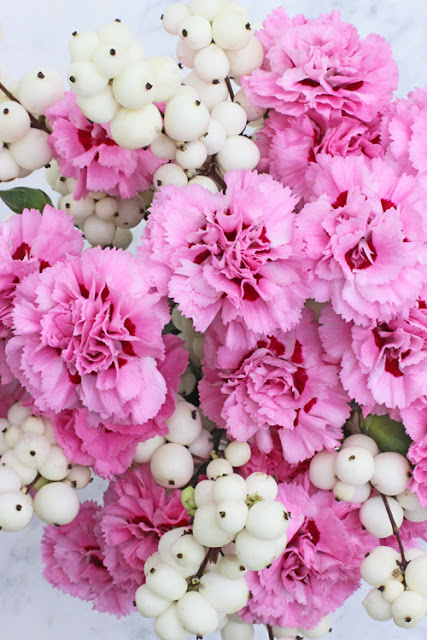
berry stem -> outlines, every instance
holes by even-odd
[[[216,562],[217,559],[220,551],[220,549],[216,548],[209,548],[209,549],[206,554],[204,560],[203,560],[195,577],[199,579],[202,577],[207,565],[210,561]]]
[[[272,626],[267,624],[266,626],[268,633],[269,640],[274,640],[274,636]]]
[[[225,79],[225,81],[231,101],[235,100],[234,99],[234,92],[231,83],[230,78],[227,76]]]
[[[26,493],[29,493],[34,487],[40,479],[42,477],[40,473],[37,473],[36,477],[35,478],[26,488]]]
[[[49,134],[51,133],[47,126],[43,118],[38,119],[33,115],[27,111],[31,122],[31,127],[33,128],[42,130]],[[17,98],[0,82],[0,89],[10,100],[21,104]]]
[[[386,496],[382,494],[380,494],[387,512],[390,522],[392,526],[393,533],[397,540],[402,560],[401,563],[401,567],[404,571],[408,564],[408,562],[405,557],[404,549],[401,538],[400,539],[399,529],[396,524]]]

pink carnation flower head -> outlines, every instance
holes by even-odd
[[[226,339],[230,345],[247,339],[248,330],[257,334],[278,329],[287,330],[298,322],[306,295],[306,279],[307,265],[302,256],[302,241],[296,233],[294,208],[298,198],[269,176],[247,171],[229,171],[225,177],[227,193],[212,194],[198,185],[192,185],[184,189],[167,186],[159,192],[153,203],[140,254],[156,288],[164,295],[168,293],[177,303],[182,314],[192,319],[197,331],[205,331],[217,314],[228,330]]]
[[[352,115],[366,122],[372,119],[382,107],[389,102],[397,85],[398,73],[396,64],[392,58],[390,47],[382,37],[372,34],[361,40],[353,25],[341,21],[338,11],[309,20],[300,14],[291,20],[282,7],[271,13],[264,22],[263,29],[256,34],[264,46],[265,58],[261,67],[242,80],[242,85],[250,101],[258,105],[275,109],[284,114],[297,116],[312,110],[327,118],[335,111],[348,115]]]
[[[381,157],[384,153],[379,141],[379,125],[377,121],[367,124],[355,118],[333,113],[330,119],[326,120],[313,113],[309,116],[305,113],[298,116],[290,116],[271,110],[256,138],[261,157],[258,169],[266,172],[283,184],[291,187],[298,196],[305,198],[309,191],[306,184],[306,173],[310,162],[316,162],[318,154],[325,153],[334,156],[363,155],[369,158]]]
[[[408,486],[409,490],[417,494],[419,500],[424,507],[427,507],[427,395],[420,402],[416,402],[414,408],[405,409],[401,411],[402,418],[406,431],[413,441],[409,448],[407,458],[413,464],[412,474]],[[425,525],[427,531],[427,521]],[[414,525],[411,521],[410,525]]]
[[[148,557],[157,551],[159,540],[170,529],[189,525],[189,517],[181,502],[181,494],[179,490],[168,491],[156,484],[147,464],[129,471],[111,483],[104,496],[104,508],[101,521],[101,527],[104,538],[105,563],[117,583],[130,590],[135,589],[145,582],[144,565]]]
[[[416,89],[410,93],[406,99],[394,100],[385,110],[381,122],[381,141],[384,147],[388,151],[400,170],[410,174],[426,176],[427,172],[427,155],[424,141],[427,134],[427,88],[422,89]]]
[[[7,363],[5,353],[7,340],[12,334],[12,311],[15,298],[16,287],[26,276],[35,272],[40,272],[60,261],[64,261],[70,256],[75,256],[80,254],[83,248],[83,241],[81,233],[74,227],[70,218],[63,211],[57,210],[47,204],[41,214],[38,210],[24,209],[21,215],[14,215],[0,225],[0,383],[4,385],[13,383],[14,377]]]
[[[63,99],[50,107],[46,112],[52,131],[49,137],[49,144],[64,176],[78,179],[74,197],[78,199],[87,196],[89,191],[106,191],[109,195],[127,199],[132,197],[138,193],[151,187],[153,174],[163,162],[154,156],[150,149],[129,150],[120,147],[111,137],[108,124],[99,124],[90,122],[81,111],[72,92],[67,92]]]
[[[355,400],[363,407],[364,413],[383,413],[388,410],[396,410],[398,414],[392,415],[393,419],[399,419],[399,410],[416,407],[427,401],[427,315],[426,302],[420,300],[404,319],[396,317],[387,322],[375,323],[365,327],[346,322],[332,311],[329,305],[325,307],[320,317],[321,326],[320,333],[322,342],[331,359],[339,363],[341,368],[340,377],[344,387]]]
[[[165,359],[158,363],[158,370],[165,380],[167,387],[167,396],[156,417],[142,424],[118,424],[110,421],[100,422],[97,417],[83,409],[67,410],[51,416],[57,441],[64,450],[69,460],[78,464],[92,466],[97,474],[105,478],[111,478],[125,472],[132,463],[138,443],[156,435],[165,435],[168,431],[165,421],[174,412],[175,400],[180,378],[187,365],[188,355],[180,338],[172,335],[164,335]]]
[[[165,347],[161,331],[169,316],[166,305],[159,301],[157,295],[150,294],[142,272],[135,258],[121,250],[103,250],[98,247],[88,250],[79,257],[70,258],[65,264],[59,263],[41,273],[32,274],[23,281],[17,291],[14,315],[15,336],[7,344],[7,360],[15,375],[33,396],[39,410],[59,412],[65,409],[86,409],[102,422],[142,424],[156,417],[166,399],[167,387],[165,379],[158,369],[158,363],[164,359]]]
[[[0,225],[0,337],[9,336],[12,325],[12,310],[16,288],[20,281],[28,275],[35,272],[40,272],[60,261],[65,261],[67,257],[80,255],[83,248],[83,240],[81,232],[74,227],[71,219],[65,212],[46,205],[42,213],[34,209],[24,209],[21,215],[14,215]]]
[[[334,310],[344,318],[366,326],[380,319],[387,322],[393,315],[406,313],[417,299],[426,276],[426,250],[423,214],[423,201],[417,194],[420,190],[415,178],[405,175],[397,176],[384,160],[376,159],[369,164],[361,157],[332,157],[322,153],[307,172],[313,195],[298,216],[298,227],[305,238],[308,257],[313,261],[311,296],[321,303],[331,299]]]
[[[70,524],[59,527],[48,525],[44,529],[41,545],[41,554],[45,567],[43,573],[44,577],[55,587],[66,593],[92,603],[93,609],[103,612],[107,612],[118,617],[129,614],[132,609],[134,594],[115,584],[114,580],[105,565],[103,552],[101,548],[101,533],[98,522],[103,509],[94,502],[87,501],[82,504],[78,515]]]
[[[245,575],[252,597],[240,614],[246,621],[288,627],[314,628],[324,616],[338,608],[360,585],[360,566],[367,552],[378,544],[378,540],[362,530],[357,510],[346,504],[336,502],[332,492],[320,491],[309,492],[299,483],[279,484],[278,498],[291,514],[287,546],[281,557],[268,568],[258,572],[249,572]]]
[[[348,398],[342,388],[338,378],[338,368],[326,362],[313,318],[314,312],[305,308],[301,321],[296,328],[285,333],[277,331],[254,342],[249,348],[235,346],[234,350],[224,346],[223,326],[218,323],[208,331],[205,343],[205,357],[203,363],[203,378],[199,384],[202,411],[211,419],[226,429],[231,438],[244,442],[254,438],[259,449],[268,455],[277,444],[276,433],[280,439],[283,458],[293,465],[310,458],[324,448],[331,450],[337,446],[342,436],[342,427],[349,414]]]

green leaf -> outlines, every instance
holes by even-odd
[[[362,422],[362,432],[374,439],[382,452],[390,451],[399,453],[406,456],[412,439],[408,436],[402,423],[391,419],[388,415],[368,415]]]
[[[42,212],[46,204],[52,205],[52,201],[46,193],[39,189],[36,189],[24,187],[16,187],[8,190],[0,191],[0,199],[15,213],[21,214],[25,208],[38,210]]]

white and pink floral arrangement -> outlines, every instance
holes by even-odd
[[[335,12],[310,19],[275,9],[257,29],[244,6],[230,0],[192,0],[169,6],[162,17],[164,29],[177,39],[177,61],[163,55],[146,57],[142,46],[120,20],[101,26],[97,32],[74,32],[70,43],[69,92],[55,72],[35,68],[15,83],[0,77],[0,181],[6,183],[47,166],[46,180],[60,194],[56,209],[45,192],[20,187],[2,190],[0,196],[15,213],[0,230],[0,535],[26,528],[34,513],[46,524],[41,543],[45,577],[54,587],[91,603],[94,609],[121,617],[136,611],[153,620],[159,640],[182,640],[220,630],[223,640],[252,640],[255,624],[266,624],[269,639],[319,638],[331,629],[331,615],[360,585],[360,576],[373,587],[362,603],[370,617],[411,629],[427,616],[427,554],[419,547],[427,534],[427,91],[418,88],[405,99],[393,100],[399,74],[388,43],[377,34],[363,38]],[[94,473],[109,482],[101,503],[78,500]],[[138,250],[127,251],[134,238]]]

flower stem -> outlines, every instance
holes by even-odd
[[[272,626],[267,624],[266,626],[268,633],[269,640],[274,640],[274,636]]]
[[[41,121],[29,112],[27,110],[31,123],[31,127],[42,130],[49,134],[51,133],[44,121]],[[21,104],[17,98],[0,82],[0,89],[10,100]]]
[[[397,526],[389,504],[386,495],[380,494],[387,512],[390,522],[392,526],[393,533],[397,540],[402,560],[401,563],[401,567],[404,571],[408,564],[408,562],[405,557],[404,549],[401,538],[399,533],[399,529]]]

